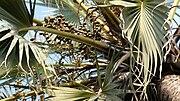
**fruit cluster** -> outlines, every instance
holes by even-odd
[[[61,14],[60,14],[53,17],[48,16],[44,18],[44,24],[41,26],[48,28],[56,29],[56,30],[68,32],[75,35],[78,35],[90,38],[95,40],[102,41],[103,39],[100,34],[102,31],[101,32],[101,27],[99,23],[98,22],[94,22],[93,24],[93,28],[89,29],[88,25],[85,23],[83,23],[79,25],[74,25],[69,22],[65,20],[64,16]],[[57,51],[62,54],[63,52],[63,57],[69,56],[73,55],[82,57],[84,59],[92,59],[94,56],[94,48],[83,43],[76,42],[70,39],[65,38],[58,35],[54,35],[53,33],[42,32],[38,34],[45,36],[45,43],[52,44],[60,50]]]

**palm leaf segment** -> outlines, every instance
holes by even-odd
[[[6,20],[8,22],[13,26],[8,28],[10,29],[5,28],[3,29],[4,26],[0,26],[0,69],[4,71],[5,72],[0,73],[0,76],[4,76],[7,72],[12,72],[10,71],[14,70],[14,67],[19,67],[21,71],[28,72],[29,72],[33,75],[32,69],[33,67],[37,67],[40,64],[42,64],[44,68],[45,67],[44,64],[46,57],[43,53],[43,51],[36,45],[24,39],[22,36],[23,36],[27,33],[18,33],[18,30],[25,27],[32,26],[33,15],[33,9],[34,7],[30,8],[31,14],[29,12],[25,4],[25,1],[23,0],[0,0],[0,19]]]
[[[54,8],[58,8],[53,11],[57,13],[58,12],[59,12],[64,15],[67,20],[75,24],[77,24],[79,22],[78,18],[79,20],[79,16],[86,17],[86,13],[84,12],[83,11],[83,10],[79,8],[77,4],[73,3],[75,2],[71,0],[38,0],[43,2],[42,3],[38,3],[39,5],[43,5]]]
[[[167,7],[163,5],[159,5],[165,1],[163,0],[112,0],[108,2],[112,5],[115,5],[124,6],[124,8],[122,13],[125,21],[123,32],[124,30],[125,35],[130,41],[132,43],[133,51],[132,51],[134,55],[133,54],[132,59],[135,58],[136,62],[142,67],[138,75],[144,76],[144,83],[149,81],[151,78],[156,72],[158,63],[159,59],[158,61],[159,58],[162,63],[162,58],[163,56],[162,51],[162,47],[164,43],[166,40],[164,37],[166,33],[166,32],[163,25],[164,24],[167,17],[166,13],[168,9],[167,8]],[[130,4],[130,5],[126,7],[126,4]]]
[[[8,70],[9,70],[13,69],[10,67],[15,67],[16,65],[26,72],[27,71],[30,69],[31,70],[30,66],[35,66],[39,65],[36,63],[40,63],[44,64],[44,60],[43,60],[45,57],[42,52],[40,48],[39,48],[35,45],[34,44],[29,42],[17,35],[13,35],[15,34],[11,31],[12,32],[7,33],[0,38],[0,54],[1,58],[0,59],[0,66],[4,66],[8,68]],[[32,74],[32,71],[31,72]]]
[[[0,19],[4,19],[5,20],[15,27],[21,28],[24,27],[31,26],[32,24],[33,16],[32,18],[33,14],[29,15],[31,14],[29,13],[25,4],[25,1],[23,0],[1,0],[0,3]]]

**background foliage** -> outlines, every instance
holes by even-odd
[[[178,74],[179,53],[179,49],[176,45],[178,38],[178,29],[173,35],[173,30],[171,22],[178,22],[173,18],[178,7],[179,0],[171,0],[167,1],[161,0],[156,1],[152,0],[82,0],[84,1],[76,0],[0,0],[0,70],[2,71],[0,74],[1,80],[0,84],[2,90],[0,94],[1,99],[6,101],[11,100],[26,100],[30,99],[49,100],[83,101],[102,100],[114,101],[145,100],[162,100],[167,96],[158,98],[157,95],[162,93],[163,90],[158,89],[158,94],[156,86],[158,86],[163,89],[164,84],[156,82],[168,74],[166,71],[170,70],[172,74]],[[36,9],[36,6],[43,6],[55,9],[52,15],[45,16],[43,20],[39,20],[34,17],[41,15],[35,13]],[[178,12],[176,15],[179,16]],[[174,60],[171,59],[173,56]]]

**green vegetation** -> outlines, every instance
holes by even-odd
[[[1,86],[0,98],[2,101],[23,100],[33,100],[37,99],[41,101],[47,100],[58,101],[131,101],[162,101],[166,100],[170,101],[173,99],[180,100],[179,91],[174,87],[180,85],[180,80],[178,75],[180,71],[179,65],[180,61],[180,50],[176,45],[179,35],[179,27],[174,15],[180,16],[176,11],[179,7],[179,0],[105,0],[20,0],[0,0],[0,80],[0,88]],[[55,9],[54,15],[44,16],[44,20],[36,19],[34,15],[39,16],[42,14],[35,14],[37,6],[43,6]],[[174,86],[168,87],[170,78],[174,78]],[[172,24],[177,23],[175,34]],[[166,88],[166,93],[163,92]]]

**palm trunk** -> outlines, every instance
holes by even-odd
[[[172,74],[173,75],[167,75],[163,77],[162,78],[160,82],[158,84],[158,88],[157,86],[158,93],[159,101],[180,101],[180,75],[176,75]]]

